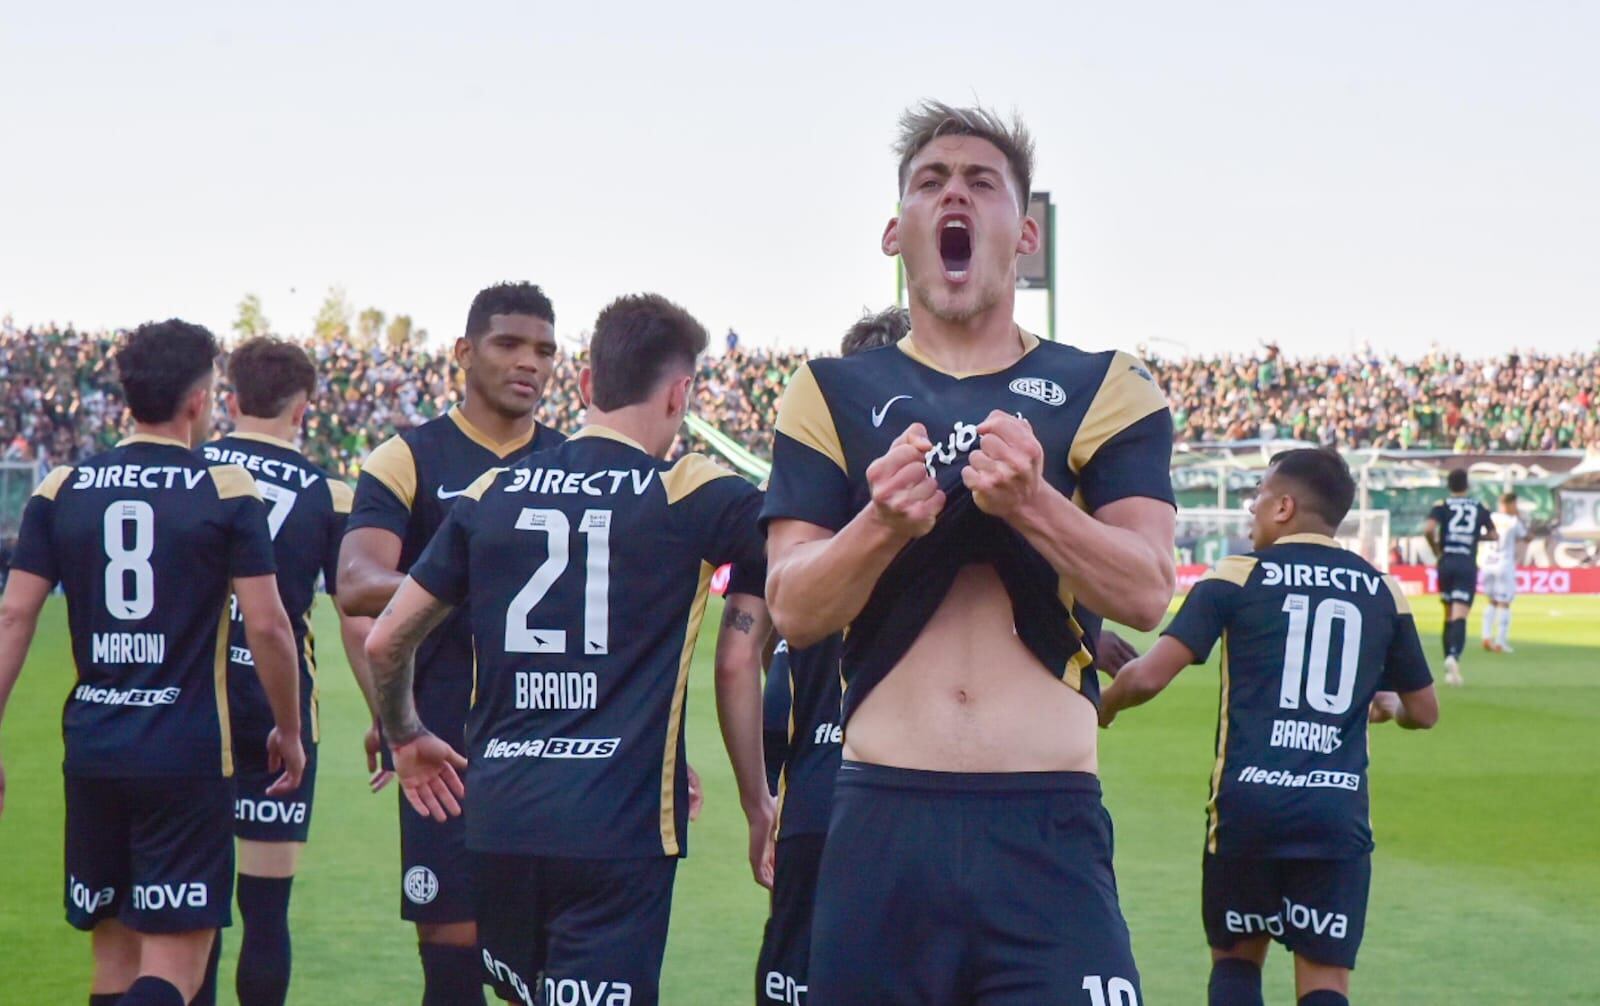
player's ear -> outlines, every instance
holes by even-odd
[[[585,365],[579,370],[578,381],[579,391],[582,404],[586,409],[592,407],[593,401],[593,372],[590,366]]]
[[[301,397],[292,410],[292,423],[296,429],[300,429],[303,425],[304,418],[309,406],[309,396]]]
[[[891,217],[886,225],[881,241],[881,249],[884,255],[892,257],[899,255],[901,250],[898,233],[899,217]]]
[[[238,393],[236,391],[228,393],[224,396],[227,414],[235,423],[239,419],[242,411],[239,401]]]
[[[455,361],[463,370],[470,369],[475,348],[473,341],[463,336],[457,339],[453,348],[453,356]]]
[[[1039,249],[1041,242],[1038,225],[1034,219],[1024,213],[1022,220],[1022,225],[1016,253],[1020,255],[1028,255],[1036,253]]]
[[[690,388],[692,384],[692,374],[672,381],[669,385],[667,403],[669,417],[680,417],[686,414]]]

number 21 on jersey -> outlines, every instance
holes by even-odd
[[[530,628],[529,617],[569,566],[571,526],[567,515],[561,510],[546,508],[523,508],[515,525],[518,530],[542,533],[547,537],[547,555],[507,608],[504,647],[508,653],[567,653],[567,631],[563,628]],[[602,655],[608,654],[610,531],[612,510],[589,509],[584,511],[577,530],[586,540],[583,645],[583,654]]]

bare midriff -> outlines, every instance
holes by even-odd
[[[920,770],[962,772],[1097,771],[1097,713],[1090,701],[1049,671],[1015,634],[1011,600],[992,566],[975,564],[960,571],[946,597],[906,654],[861,703],[847,723],[843,757],[854,761]]]

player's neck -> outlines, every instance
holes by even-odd
[[[585,425],[603,427],[634,441],[653,457],[664,459],[669,452],[677,434],[677,428],[668,431],[649,401],[611,411],[601,411],[591,406],[587,411]]]
[[[299,430],[290,415],[271,419],[244,415],[239,415],[235,422],[236,432],[268,437],[291,444],[297,443]]]
[[[462,416],[476,429],[495,442],[503,444],[525,438],[534,426],[534,419],[531,412],[518,415],[507,415],[495,410],[468,391],[459,407]]]
[[[989,310],[964,321],[952,321],[940,318],[913,299],[910,309],[912,342],[919,353],[945,371],[962,374],[991,372],[1009,367],[1024,354],[1025,346],[1012,314],[1014,299],[1007,297]]]
[[[191,440],[192,426],[187,420],[179,418],[163,423],[153,423],[135,422],[133,428],[134,435],[173,440],[193,448],[196,444]]]

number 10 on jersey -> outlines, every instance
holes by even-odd
[[[523,508],[515,525],[518,530],[541,533],[547,537],[547,556],[509,604],[506,617],[504,648],[509,653],[567,653],[567,631],[563,628],[531,628],[528,623],[535,609],[567,569],[571,547],[571,524],[565,512],[547,508]],[[586,539],[583,642],[583,654],[606,655],[609,651],[609,538],[612,510],[589,509],[582,514],[577,532]]]

